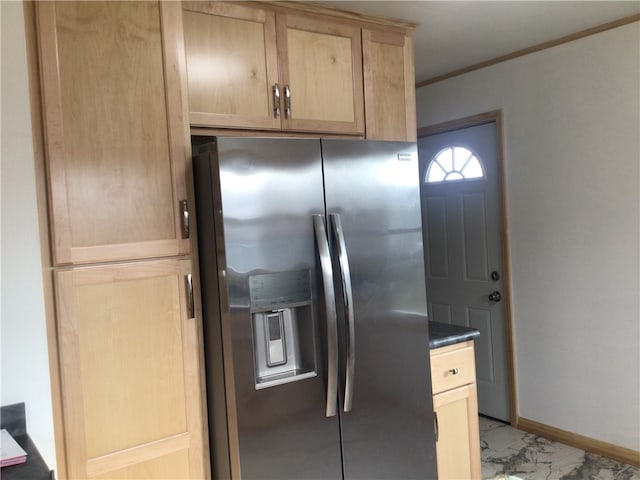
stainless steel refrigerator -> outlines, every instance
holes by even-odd
[[[205,340],[205,354],[212,462],[214,478],[276,479],[436,479],[434,419],[432,405],[417,154],[415,144],[346,140],[238,138],[220,137],[193,147]]]

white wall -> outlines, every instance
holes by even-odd
[[[27,431],[50,468],[55,468],[55,450],[44,308],[38,220],[37,216],[33,145],[32,140],[23,10],[22,2],[0,1],[1,29],[1,228],[1,384],[0,405],[26,402]]]
[[[418,126],[426,126],[500,108],[504,109],[508,214],[513,278],[513,310],[520,416],[627,448],[640,450],[640,197],[640,23],[631,24],[418,89],[417,98]]]

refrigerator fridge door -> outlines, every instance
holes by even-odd
[[[323,278],[331,278],[333,273],[322,270],[316,233],[325,220],[323,181],[320,141],[307,139],[217,138],[217,147],[194,160],[198,202],[198,221],[207,350],[208,397],[219,405],[210,405],[212,431],[220,429],[220,422],[227,426],[231,475],[249,479],[337,479],[342,478],[339,419],[335,412],[338,388],[333,386],[333,398],[327,399],[326,318],[331,309],[323,288]],[[223,367],[213,339],[222,336]],[[218,313],[214,312],[212,296],[219,296]],[[220,392],[226,388],[224,408],[220,407]],[[207,287],[217,282],[219,293]],[[210,215],[217,219],[208,222],[201,217]],[[209,177],[209,186],[203,184],[203,177]],[[211,198],[208,206],[203,201],[208,194]],[[206,274],[213,268],[217,275]],[[215,441],[224,446],[224,439]]]
[[[435,463],[435,441],[432,403],[419,190],[418,159],[415,144],[389,142],[322,140],[327,214],[332,221],[339,220],[339,228],[331,228],[333,248],[337,253],[342,241],[347,252],[352,302],[345,306],[349,291],[337,295],[342,350],[341,381],[341,426],[344,479],[360,479],[437,478]],[[356,357],[349,383],[343,372],[349,371],[349,352]],[[354,327],[351,333],[348,320],[349,306],[353,307]],[[339,270],[339,259],[335,259],[334,268]],[[355,345],[349,345],[349,339],[354,337]],[[345,390],[347,403],[345,412],[344,398]]]

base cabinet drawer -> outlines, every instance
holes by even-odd
[[[462,348],[450,350],[448,350],[436,354],[432,353],[431,358],[432,386],[433,394],[435,394],[467,384],[475,382],[475,362],[473,345]],[[448,347],[443,347],[443,350]]]

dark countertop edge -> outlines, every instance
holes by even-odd
[[[470,340],[474,340],[480,336],[480,332],[474,328],[438,322],[429,321],[429,333],[430,337],[429,344],[429,348],[433,349],[464,342]]]

